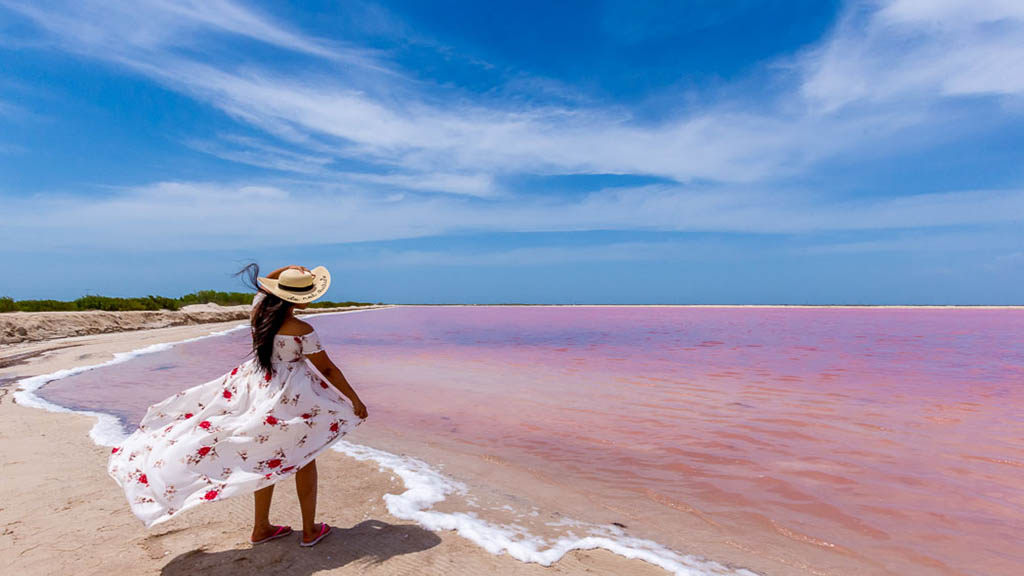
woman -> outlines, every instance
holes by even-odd
[[[291,265],[260,278],[258,266],[252,263],[240,272],[258,291],[251,311],[253,358],[220,377],[184,391],[150,407],[138,429],[122,445],[113,448],[107,471],[123,488],[132,510],[148,527],[167,520],[193,506],[253,492],[255,499],[255,519],[251,539],[256,545],[292,534],[291,527],[272,525],[268,516],[275,483],[294,474],[303,522],[301,546],[313,546],[330,533],[330,525],[314,522],[317,492],[316,456],[360,423],[368,414],[365,406],[321,346],[318,335],[310,325],[294,317],[293,312],[322,296],[330,285],[330,275],[324,266],[311,270]]]

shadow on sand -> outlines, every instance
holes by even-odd
[[[363,566],[383,562],[396,556],[423,551],[438,545],[442,541],[436,534],[414,525],[395,525],[376,520],[368,520],[346,529],[335,526],[330,535],[313,548],[301,548],[298,544],[298,534],[249,548],[210,552],[201,549],[189,551],[172,559],[162,570],[162,576],[193,576],[197,574],[238,575],[251,576],[271,567],[275,573],[286,573],[290,576],[307,576],[320,571],[339,568],[352,563],[358,563]]]

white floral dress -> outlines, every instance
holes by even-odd
[[[197,505],[253,492],[288,477],[362,422],[339,390],[329,383],[306,357],[323,350],[316,331],[302,336],[275,336],[271,373],[261,371],[253,358],[223,376],[181,392],[149,408],[138,429],[126,441],[112,450],[107,470],[124,490],[132,510],[149,528]]]

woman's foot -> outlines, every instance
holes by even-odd
[[[254,527],[251,537],[251,542],[255,544],[262,543],[289,535],[293,532],[292,528],[288,526],[277,526],[268,524],[264,526]]]
[[[311,547],[315,545],[328,535],[331,531],[331,527],[325,523],[322,523],[315,527],[315,531],[308,533],[304,531],[302,538],[300,542],[300,546],[305,547]]]

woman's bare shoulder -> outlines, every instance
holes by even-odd
[[[292,336],[301,336],[309,333],[313,331],[312,326],[303,321],[293,317],[289,317],[284,322],[278,332],[279,335]]]

